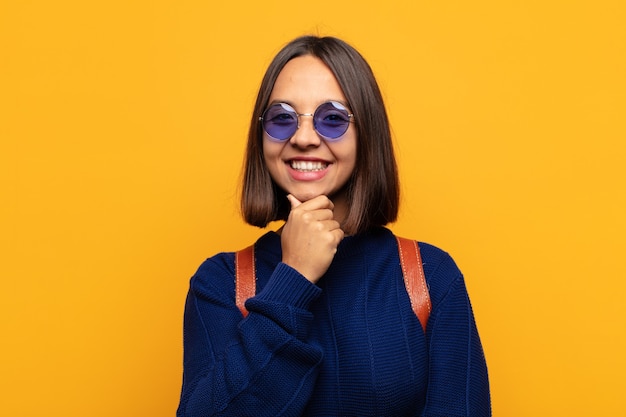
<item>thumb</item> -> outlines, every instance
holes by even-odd
[[[288,194],[287,197],[291,205],[291,209],[293,209],[297,207],[301,204],[302,204],[298,199],[291,194]]]

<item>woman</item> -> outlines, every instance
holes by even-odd
[[[452,259],[444,252],[428,244],[419,243],[432,309],[425,332],[413,310],[404,282],[395,236],[383,226],[397,218],[399,197],[397,172],[384,103],[371,69],[358,52],[337,38],[300,37],[285,46],[272,61],[262,82],[253,113],[247,145],[242,200],[243,217],[249,224],[264,227],[272,220],[286,220],[280,231],[266,233],[255,244],[256,295],[246,301],[247,316],[238,309],[235,298],[235,254],[221,253],[205,261],[192,279],[186,304],[184,331],[184,377],[178,416],[490,416],[490,399],[486,366],[463,278]]]

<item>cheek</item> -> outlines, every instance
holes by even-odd
[[[262,151],[264,160],[267,164],[271,160],[279,157],[283,147],[283,144],[276,143],[265,139],[263,140]]]
[[[281,159],[281,155],[283,144],[275,143],[264,139],[262,149],[262,154],[263,162],[271,177],[275,180],[280,171]]]
[[[341,141],[335,144],[335,154],[337,158],[348,164],[355,164],[357,155],[357,139],[355,135],[351,135],[346,137]]]
[[[355,136],[351,140],[348,152],[346,156],[349,164],[351,165],[351,173],[355,170],[356,166],[357,158],[357,152],[358,142],[355,134]]]

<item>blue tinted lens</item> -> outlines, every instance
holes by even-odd
[[[262,122],[264,130],[271,138],[282,141],[288,139],[294,135],[298,127],[298,116],[296,112],[292,107],[285,103],[279,103],[271,106],[266,110],[262,118]]]
[[[324,103],[317,108],[314,115],[314,126],[316,131],[322,136],[327,139],[338,139],[347,131],[350,121],[350,115],[345,106],[337,102],[332,101],[330,102]]]

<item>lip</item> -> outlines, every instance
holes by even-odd
[[[329,170],[332,165],[332,163],[323,159],[312,157],[296,157],[285,160],[285,164],[288,172],[293,180],[300,181],[318,181],[325,177]],[[293,161],[310,162],[320,162],[326,165],[325,168],[317,170],[305,171],[295,169],[291,166]]]

